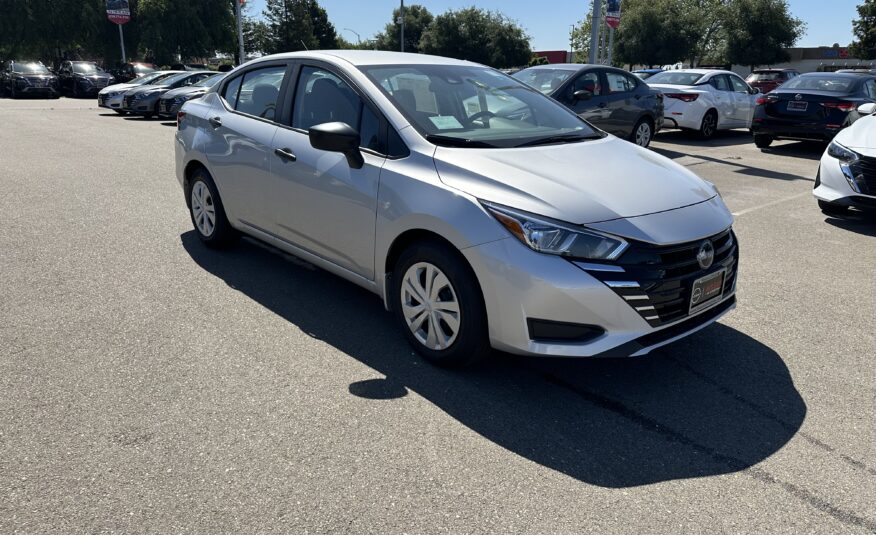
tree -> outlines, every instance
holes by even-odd
[[[243,31],[244,49],[246,53],[259,53],[264,54],[271,48],[270,30],[268,25],[264,21],[248,17],[244,17],[242,26]]]
[[[851,56],[860,59],[876,59],[876,0],[865,0],[864,4],[857,6],[857,10],[859,19],[852,21],[853,30],[856,40],[850,45],[849,50]]]
[[[420,41],[423,34],[433,21],[434,17],[424,6],[414,4],[405,8],[405,52],[419,52]],[[400,25],[398,21],[400,17],[400,10],[394,8],[391,21],[385,27],[383,32],[375,36],[376,46],[379,50],[400,51]]]
[[[805,24],[799,19],[791,15],[786,0],[732,0],[727,9],[727,14],[724,24],[726,35],[725,59],[730,63],[749,66],[766,65],[787,61],[791,58],[785,48],[793,46],[805,30]]]
[[[522,28],[501,14],[471,7],[457,11],[450,10],[436,17],[424,33],[419,44],[419,52],[469,60],[499,68],[527,65],[532,55],[528,37]]]
[[[688,23],[682,0],[628,0],[624,5],[623,18],[615,36],[615,56],[618,61],[629,64],[660,65],[674,63],[692,56],[696,41],[696,34]]]
[[[295,51],[306,49],[332,49],[337,47],[337,32],[329,20],[325,11],[316,0],[267,0],[264,16],[269,30],[268,48],[265,52],[272,53]]]

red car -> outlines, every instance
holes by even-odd
[[[775,89],[794,77],[799,76],[799,72],[793,69],[759,69],[754,71],[746,78],[746,82],[754,88],[760,89],[761,93],[767,93]]]

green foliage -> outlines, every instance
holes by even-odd
[[[786,0],[733,0],[728,7],[724,28],[726,35],[726,46],[724,56],[729,63],[751,66],[766,65],[788,61],[789,55],[784,48],[793,46],[805,30],[805,24],[799,19],[791,15]]]
[[[533,66],[548,65],[549,61],[547,57],[541,56],[534,56],[529,60],[528,66],[532,67]]]
[[[271,47],[271,38],[270,29],[265,21],[248,17],[245,17],[243,21],[243,29],[244,49],[247,54],[252,53],[260,53],[265,54],[267,50]]]
[[[531,57],[529,38],[521,27],[501,14],[477,8],[468,8],[457,11],[451,10],[435,17],[432,23],[424,33],[419,44],[419,52],[468,60],[499,68],[526,65]]]
[[[212,56],[216,50],[229,52],[235,50],[236,36],[236,26],[233,0],[189,0],[182,2],[175,0],[140,0],[137,14],[140,28],[142,45],[146,47],[145,54],[159,64],[168,64],[176,62],[178,54],[183,58]]]
[[[623,18],[615,37],[615,57],[619,62],[631,64],[660,65],[672,63],[691,55],[696,43],[696,35],[687,21],[688,15],[684,8],[683,1],[677,0],[629,0],[623,4]]]
[[[876,0],[866,0],[863,4],[857,6],[857,10],[859,18],[852,22],[854,35],[856,39],[850,46],[850,53],[853,57],[861,59],[876,59]]]
[[[405,23],[405,52],[419,52],[420,42],[423,34],[433,21],[434,17],[424,6],[416,5],[406,6],[404,19]],[[400,26],[398,22],[400,15],[399,8],[393,10],[392,19],[385,27],[384,31],[376,36],[374,45],[379,50],[400,51]]]
[[[302,50],[329,49],[337,48],[337,32],[329,20],[326,12],[316,0],[267,0],[264,15],[269,32],[269,38],[267,44],[267,53],[276,53]]]

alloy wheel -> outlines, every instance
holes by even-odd
[[[702,133],[704,137],[711,137],[715,132],[717,125],[717,120],[716,116],[712,113],[708,113],[703,119],[702,128]]]
[[[216,211],[212,196],[209,189],[204,182],[199,180],[192,186],[191,199],[191,207],[193,219],[198,230],[203,236],[210,237],[215,229],[216,217]]]
[[[402,314],[413,336],[429,350],[442,350],[448,348],[458,337],[460,326],[460,308],[456,292],[446,275],[432,263],[420,262],[412,265],[404,275],[401,287],[401,298]]]
[[[635,143],[642,147],[647,147],[651,140],[652,134],[650,125],[647,121],[643,121],[638,127],[635,134]]]

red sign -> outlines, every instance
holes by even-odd
[[[607,4],[607,8],[605,18],[605,22],[610,28],[617,29],[619,26],[621,13],[620,10],[620,0],[608,0]]]
[[[107,0],[107,17],[112,22],[120,25],[129,22],[131,18],[129,4],[128,0]]]

